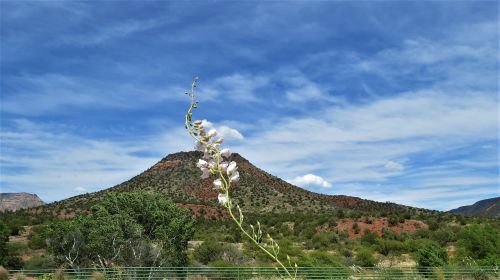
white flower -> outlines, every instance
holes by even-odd
[[[224,161],[224,163],[223,161],[220,165],[222,171],[225,172],[226,172],[228,167],[228,163]]]
[[[199,168],[202,168],[207,167],[207,163],[208,165],[207,161],[200,159],[199,160],[196,166]]]
[[[231,151],[227,148],[224,149],[219,152],[223,155],[221,156],[223,156],[227,158],[229,158],[230,154],[231,156]]]
[[[220,189],[222,186],[222,181],[221,179],[217,179],[213,181],[213,185],[214,185],[216,189]]]
[[[208,163],[208,167],[211,169],[216,169],[217,165],[217,163],[214,159],[210,159]]]
[[[202,153],[205,149],[205,145],[204,144],[200,142],[196,142],[195,149],[198,151],[202,151]]]
[[[201,179],[205,179],[209,177],[210,173],[209,169],[204,167],[203,167],[201,168],[200,168],[202,172]]]
[[[218,195],[218,202],[223,205],[224,205],[228,202],[228,198],[226,194],[222,194],[222,193]]]
[[[210,139],[211,138],[217,135],[217,131],[215,129],[211,129],[208,133],[207,135]]]
[[[237,168],[236,162],[232,161],[231,161],[227,169],[227,173],[228,175],[233,173]]]
[[[240,172],[236,171],[230,176],[230,180],[231,182],[235,182],[239,181],[239,173]]]

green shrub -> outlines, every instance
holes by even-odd
[[[442,246],[446,246],[450,243],[456,240],[456,237],[454,232],[449,228],[443,228],[435,231],[431,233],[431,238]]]
[[[56,265],[53,258],[48,256],[33,256],[33,257],[26,261],[24,265],[24,268],[28,270],[34,270],[47,269],[54,268],[57,266]]]
[[[417,251],[416,257],[416,261],[419,266],[424,267],[439,267],[444,265],[448,263],[448,258],[447,251],[444,249],[439,247],[432,243],[427,243],[422,248]]]
[[[375,257],[373,256],[373,252],[368,248],[361,248],[357,253],[355,257],[355,261],[356,265],[363,267],[371,267],[375,266],[376,262],[377,262]]]
[[[391,216],[388,218],[388,222],[389,226],[394,226],[398,225],[399,221],[399,217],[395,216]]]
[[[8,252],[7,243],[9,241],[10,231],[9,227],[5,223],[0,220],[0,265],[5,265],[7,261]]]
[[[396,254],[401,253],[404,251],[404,247],[403,243],[400,242],[395,240],[379,240],[376,247],[377,251],[383,255],[387,256],[388,255],[392,253],[392,254]]]
[[[242,251],[237,247],[233,244],[224,244],[223,249],[222,260],[234,264],[242,264],[245,262],[246,258]]]
[[[368,229],[367,228],[364,232],[364,233],[361,238],[361,243],[366,244],[372,245],[376,243],[378,238],[378,236],[374,233],[373,233]]]
[[[28,243],[28,247],[35,250],[37,249],[41,249],[46,248],[47,245],[46,244],[45,238],[44,238],[38,234],[33,234],[32,236],[31,234]]]
[[[338,267],[342,266],[342,265],[336,256],[327,252],[323,251],[314,251],[307,255],[307,256],[312,267]],[[302,266],[306,266],[301,263],[300,265]]]
[[[310,247],[314,248],[315,249],[323,249],[328,247],[333,243],[338,243],[339,239],[337,235],[335,233],[327,232],[319,232],[321,233],[317,233],[312,237]]]
[[[347,241],[349,238],[349,234],[347,230],[343,230],[338,233],[338,234],[340,241]]]
[[[193,253],[194,258],[198,261],[203,264],[207,264],[211,262],[213,262],[217,260],[221,260],[223,253],[223,247],[217,242],[213,240],[207,240],[197,247],[195,249]]]
[[[28,245],[24,243],[18,242],[9,242],[7,245],[8,255],[21,255],[27,252],[28,250]]]

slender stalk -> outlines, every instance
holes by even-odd
[[[230,195],[231,183],[232,178],[230,178],[229,174],[222,169],[221,162],[222,157],[218,142],[210,143],[210,137],[205,136],[203,129],[202,127],[200,130],[201,124],[192,123],[192,113],[195,108],[197,108],[197,103],[195,97],[195,89],[198,78],[196,77],[193,82],[191,88],[191,92],[185,93],[190,96],[191,100],[190,106],[185,117],[185,127],[190,135],[199,143],[205,146],[208,153],[215,161],[215,169],[210,168],[210,173],[217,175],[223,184],[219,187],[224,194],[226,199],[223,205],[228,211],[231,218],[236,224],[242,233],[247,237],[261,250],[266,254],[284,270],[289,278],[296,279],[297,271],[297,267],[295,263],[294,274],[293,276],[287,267],[282,263],[278,257],[279,251],[279,245],[268,235],[270,242],[269,246],[271,246],[273,253],[269,250],[258,241],[262,239],[262,232],[258,221],[258,231],[256,235],[252,224],[252,235],[243,227],[243,214],[238,204],[234,204],[237,208],[239,212],[239,220],[233,212],[233,201]],[[282,278],[284,278],[280,271],[276,268]],[[289,257],[287,256],[290,266],[291,266]]]

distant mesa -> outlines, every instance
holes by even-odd
[[[496,218],[500,217],[500,197],[495,197],[497,198],[492,198],[478,201],[472,205],[464,206],[454,209],[453,209],[448,212],[455,214],[460,214],[464,215],[477,216],[492,217]]]
[[[13,212],[22,209],[34,207],[46,204],[35,194],[33,194],[22,192],[20,193],[0,193],[0,212],[4,212],[8,211]]]

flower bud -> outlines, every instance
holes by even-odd
[[[207,161],[203,160],[204,159],[199,159],[197,164],[195,165],[199,168],[207,167],[207,163],[208,165]]]
[[[215,144],[219,145],[223,143],[224,139],[224,137],[220,136],[220,138],[215,141]]]
[[[227,148],[224,149],[220,151],[222,152],[220,152],[222,155],[223,156],[226,158],[229,158],[230,154],[231,156],[231,151]]]
[[[215,169],[217,166],[217,162],[215,160],[211,159],[210,159],[208,163],[208,167],[211,169]]]
[[[214,129],[212,129],[208,132],[207,137],[211,138],[217,135],[217,131]]]
[[[221,179],[217,179],[213,181],[213,185],[214,185],[216,189],[220,189],[222,187],[222,183]]]
[[[202,172],[201,179],[206,179],[210,176],[210,172],[208,168],[207,168],[204,167],[200,168]]]
[[[222,171],[225,172],[226,172],[228,167],[228,163],[226,162],[222,162],[220,165]]]
[[[222,193],[218,195],[218,202],[223,205],[225,205],[228,201],[228,196],[226,194],[222,194]]]
[[[235,172],[231,175],[230,180],[232,182],[238,182],[239,180],[239,172],[237,171],[233,171]]]
[[[231,161],[227,169],[227,173],[228,175],[233,173],[237,168],[236,162],[232,161]]]

